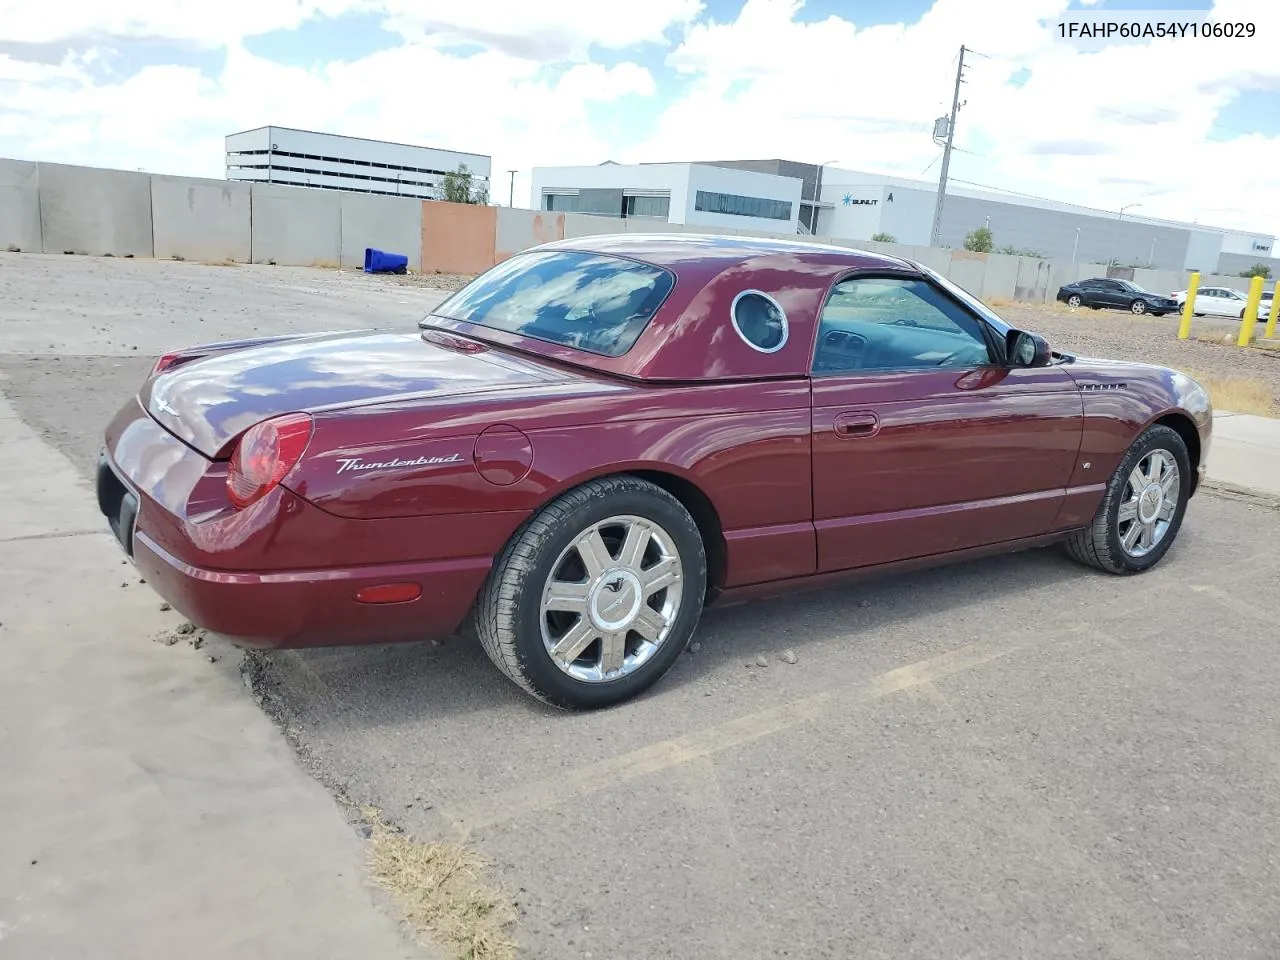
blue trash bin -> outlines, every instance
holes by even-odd
[[[407,272],[408,256],[388,253],[372,248],[366,248],[364,258],[364,272],[373,273],[397,273],[402,274]]]

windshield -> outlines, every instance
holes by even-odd
[[[672,275],[659,267],[617,257],[591,253],[542,250],[514,256],[476,279],[432,312],[439,315],[611,357],[620,356],[632,347],[675,283]]]
[[[1141,293],[1148,293],[1151,292],[1147,290],[1140,285],[1130,280],[1120,280],[1121,285],[1134,292]]]

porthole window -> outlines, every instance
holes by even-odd
[[[757,290],[741,291],[734,299],[731,308],[731,316],[734,329],[744,342],[753,349],[763,353],[775,353],[784,346],[788,337],[788,325],[785,313],[780,305],[769,295]]]

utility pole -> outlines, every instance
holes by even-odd
[[[518,170],[509,170],[510,178],[509,201],[508,206],[513,208],[514,188],[514,177],[517,171]]]
[[[964,60],[966,49],[962,44],[960,48],[952,105],[943,156],[933,223],[929,245],[936,246],[939,237],[950,161],[953,144],[957,114],[960,107],[960,88],[963,81]]]

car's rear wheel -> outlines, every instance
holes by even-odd
[[[1147,304],[1141,300],[1134,300],[1130,305],[1130,311],[1135,315],[1144,315],[1147,311]]]
[[[619,476],[592,481],[557,498],[523,528],[499,556],[479,600],[475,625],[485,652],[504,674],[531,694],[562,708],[598,708],[627,700],[652,685],[675,663],[696,627],[704,602],[707,572],[704,546],[696,523],[678,500],[657,486],[635,477]]]
[[[1130,448],[1109,481],[1105,495],[1090,527],[1079,532],[1066,542],[1067,553],[1080,562],[1114,574],[1129,574],[1142,572],[1156,565],[1170,548],[1181,527],[1190,490],[1191,466],[1186,444],[1176,431],[1164,425],[1153,425],[1143,432]]]
[[[1068,306],[1075,308],[1081,306],[1082,300],[1080,296],[1074,294],[1068,297],[1067,302]]]

